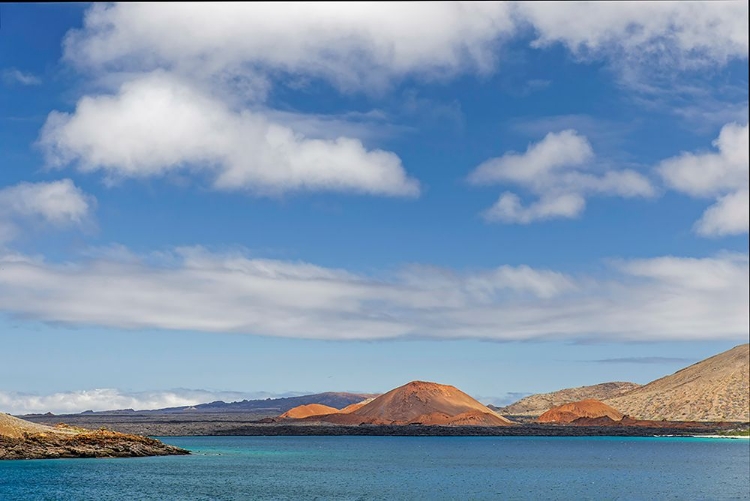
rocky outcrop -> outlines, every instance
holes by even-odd
[[[187,450],[165,444],[157,440],[143,436],[126,434],[105,430],[89,430],[60,425],[54,427],[32,423],[4,414],[0,414],[0,460],[9,459],[89,458],[94,457],[133,457],[190,454]]]

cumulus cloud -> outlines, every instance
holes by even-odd
[[[543,47],[560,42],[575,54],[584,57],[609,57],[620,63],[651,63],[668,64],[683,68],[725,63],[732,58],[746,59],[748,54],[748,2],[698,2],[524,2],[517,5],[520,17],[532,26],[537,35],[533,45]]]
[[[122,251],[73,262],[55,264],[21,255],[4,255],[0,261],[0,310],[11,315],[50,322],[123,328],[151,328],[244,333],[311,339],[382,339],[414,336],[500,340],[596,338],[612,340],[737,339],[748,335],[748,256],[729,254],[700,259],[673,257],[615,262],[610,279],[576,277],[549,270],[507,266],[464,273],[439,268],[413,267],[397,273],[375,277],[298,262],[248,258],[241,254],[218,254],[199,248],[187,248],[156,256],[126,255]]]
[[[164,73],[158,72],[124,84],[116,95],[83,96],[72,114],[51,112],[41,133],[39,143],[45,150],[50,164],[58,166],[74,163],[84,172],[103,171],[110,180],[128,177],[158,176],[176,170],[205,171],[211,177],[214,188],[239,189],[271,194],[302,190],[327,190],[398,196],[416,196],[419,192],[419,182],[408,177],[396,155],[382,150],[367,150],[359,140],[343,137],[332,139],[308,138],[282,124],[273,122],[262,114],[247,110],[235,111],[222,102]]]
[[[536,34],[536,48],[560,42],[577,55],[603,55],[616,60],[651,60],[683,66],[724,63],[731,58],[747,58],[748,46],[747,2],[619,2],[615,4],[582,2],[546,3],[470,3],[446,2],[437,4],[358,3],[349,5],[325,4],[299,4],[291,11],[285,4],[188,4],[173,8],[158,4],[132,4],[96,5],[87,11],[82,29],[69,32],[65,42],[65,58],[80,67],[143,71],[161,67],[189,73],[242,75],[278,71],[322,77],[343,88],[381,87],[393,79],[412,74],[419,76],[450,75],[463,71],[490,72],[496,65],[497,42],[516,33],[518,24],[529,25]]]
[[[571,128],[560,132],[549,132],[540,142],[530,145],[524,153],[509,152],[500,157],[488,160],[479,165],[468,177],[469,182],[479,185],[500,184],[515,184],[538,196],[539,200],[524,208],[520,198],[512,192],[504,192],[495,204],[483,213],[486,220],[525,224],[535,221],[556,218],[574,218],[581,214],[585,207],[585,195],[592,194],[626,197],[649,197],[656,193],[648,178],[632,170],[607,170],[598,174],[587,172],[594,157],[593,150],[587,138]]]
[[[69,31],[64,42],[64,59],[112,93],[82,97],[73,113],[50,113],[40,139],[53,163],[76,162],[82,170],[102,170],[110,177],[159,175],[177,169],[209,172],[215,187],[270,193],[301,190],[332,190],[384,195],[416,195],[419,185],[404,172],[399,159],[392,153],[370,149],[351,136],[363,138],[359,122],[353,125],[360,133],[346,132],[345,122],[335,124],[342,134],[311,133],[310,121],[297,116],[294,123],[279,121],[279,112],[259,106],[277,84],[298,88],[315,79],[323,79],[342,91],[382,92],[406,77],[427,80],[467,73],[486,74],[496,70],[499,44],[517,34],[519,23],[531,25],[537,34],[536,47],[561,42],[577,53],[617,47],[612,59],[621,60],[621,54],[669,53],[722,65],[729,58],[747,56],[747,6],[719,3],[533,5],[529,4],[455,2],[400,4],[384,3],[300,4],[291,9],[285,4],[190,3],[175,7],[154,3],[95,4],[86,11],[82,28]],[[528,210],[501,212],[508,200],[489,213],[514,221],[552,217],[556,206],[560,217],[571,217],[573,193],[558,194]],[[623,179],[609,178],[616,185],[634,183],[644,193],[643,179]],[[604,191],[596,186],[587,190]]]
[[[562,194],[542,197],[525,208],[522,204],[521,200],[516,194],[509,192],[504,192],[492,206],[483,212],[483,217],[488,221],[498,221],[509,223],[527,224],[536,221],[560,218],[576,218],[585,210],[585,199],[577,194]]]
[[[6,84],[12,85],[15,84],[20,84],[26,86],[35,86],[41,84],[41,79],[31,73],[24,72],[16,68],[9,68],[2,71],[2,77]]]
[[[60,227],[83,224],[88,218],[95,202],[94,198],[86,194],[68,179],[58,181],[33,183],[24,182],[0,189],[0,242],[12,239],[19,232],[18,223],[27,223],[31,221],[40,221],[46,224]]]
[[[694,231],[703,236],[718,236],[748,233],[748,214],[750,210],[748,200],[748,175],[750,162],[748,132],[748,124],[729,123],[723,127],[718,137],[712,144],[719,151],[695,153],[686,152],[663,161],[657,166],[657,171],[669,187],[694,197],[713,198],[717,201],[705,211],[702,217],[694,226]]]
[[[580,165],[593,157],[593,151],[587,139],[579,134],[574,130],[570,129],[555,133],[548,133],[541,142],[529,146],[526,152],[522,154],[510,152],[501,157],[484,162],[469,176],[470,181],[479,184],[508,181],[517,182],[535,182],[538,177],[547,175],[552,171],[566,167]]]
[[[174,7],[157,4],[132,4],[96,5],[87,11],[82,29],[71,31],[65,39],[65,59],[82,68],[134,69],[140,71],[161,68],[196,75],[250,75],[260,72],[279,71],[294,75],[301,74],[325,78],[344,89],[384,87],[391,79],[411,74],[446,75],[469,69],[482,72],[492,70],[495,60],[494,41],[514,28],[509,6],[501,3],[382,4],[373,2],[343,5],[330,3],[298,4],[291,9],[285,4],[190,3]]]
[[[748,232],[749,222],[748,212],[750,211],[750,206],[749,191],[745,189],[720,197],[717,202],[706,210],[700,220],[697,221],[694,228],[697,233],[703,236],[713,236],[734,235]]]
[[[43,395],[15,392],[0,391],[0,409],[11,414],[19,415],[51,412],[57,414],[78,413],[90,410],[95,411],[131,409],[136,410],[146,410],[195,405],[219,400],[229,402],[250,399],[268,398],[276,395],[258,392],[252,393],[183,389],[160,391],[127,392],[117,389],[104,388],[97,389],[61,392]]]

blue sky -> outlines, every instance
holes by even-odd
[[[503,402],[522,394],[615,380],[644,383],[748,339],[748,8],[745,2],[607,4],[537,4],[303,5],[182,5],[2,5],[0,36],[0,334],[6,355],[0,370],[0,406],[14,412],[153,406],[258,395],[335,390],[379,392],[417,378],[453,384],[487,402]]]

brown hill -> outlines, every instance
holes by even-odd
[[[550,409],[537,418],[537,422],[544,423],[570,423],[582,418],[601,418],[605,417],[614,421],[619,421],[624,417],[622,413],[611,407],[595,399],[586,399],[581,401],[569,403]]]
[[[609,382],[596,385],[565,389],[549,393],[531,395],[505,407],[493,407],[497,413],[508,416],[538,416],[555,407],[568,403],[588,399],[595,399],[601,401],[621,395],[640,387],[638,384],[627,382]]]
[[[652,382],[624,395],[605,400],[606,403],[637,419],[646,420],[689,421],[727,421],[746,422],[750,421],[750,350],[748,344],[743,344],[732,349],[694,364],[675,373]]]
[[[402,425],[411,424],[456,426],[461,425],[490,426],[506,426],[512,423],[463,392],[452,386],[428,382],[414,381],[390,391],[374,399],[360,408],[347,414],[336,414],[323,417],[323,421],[341,424],[391,424]]]
[[[307,404],[295,407],[280,415],[279,418],[303,419],[313,416],[317,416],[338,413],[340,409],[320,404]]]

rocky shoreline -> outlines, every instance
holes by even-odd
[[[272,418],[258,419],[257,415],[229,414],[210,415],[204,414],[160,415],[142,415],[136,414],[123,415],[73,415],[49,417],[45,416],[26,417],[37,423],[50,423],[64,419],[74,425],[90,428],[104,427],[126,433],[154,436],[330,436],[355,435],[382,436],[643,436],[666,435],[684,436],[712,434],[738,428],[747,429],[748,425],[739,423],[661,423],[657,426],[621,426],[610,424],[602,426],[564,425],[525,423],[512,426],[461,426],[381,425],[294,424],[273,422]]]
[[[215,435],[240,436],[492,436],[525,437],[529,436],[552,437],[603,436],[638,437],[667,436],[682,436],[687,437],[706,433],[707,427],[673,428],[663,427],[591,426],[527,425],[506,427],[490,426],[433,426],[411,425],[370,425],[348,426],[324,425],[273,425],[254,424],[221,431]]]
[[[36,434],[26,434],[22,437],[0,437],[0,460],[25,459],[91,458],[112,458],[181,455],[191,454],[187,450],[165,444],[155,439],[142,436],[119,433],[107,430],[85,431],[70,435],[42,433]]]

